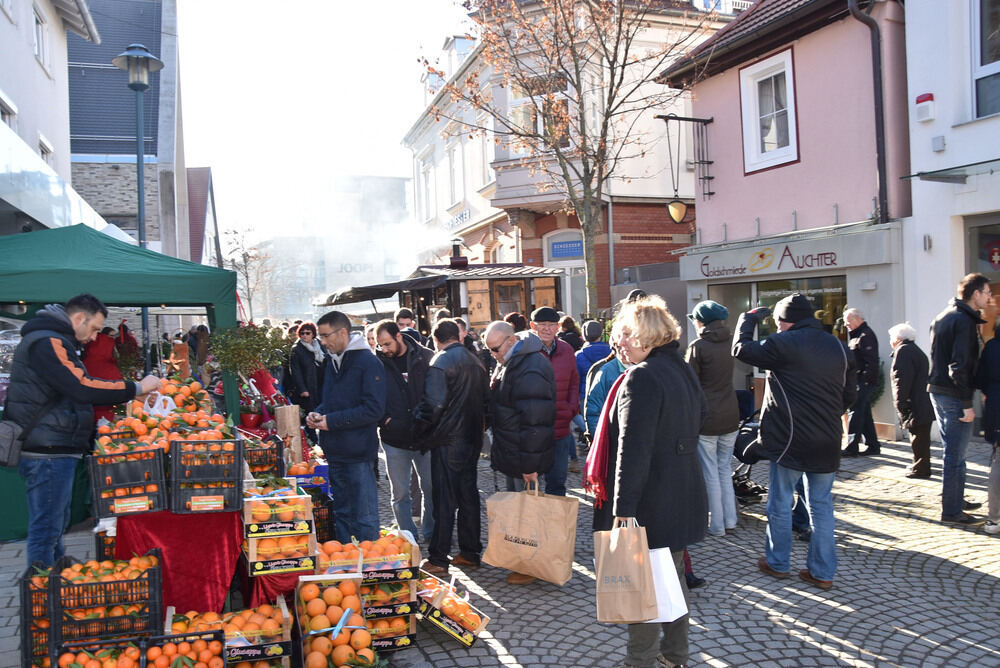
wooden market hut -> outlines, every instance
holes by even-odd
[[[400,306],[411,308],[418,317],[421,333],[429,335],[434,314],[441,309],[447,309],[453,316],[464,315],[472,328],[480,329],[511,312],[529,314],[536,308],[548,305],[560,311],[562,300],[561,292],[563,269],[511,263],[470,265],[457,261],[465,258],[453,258],[449,265],[421,265],[407,278],[396,282],[350,288],[330,295],[323,306],[330,306],[388,298],[398,293]]]

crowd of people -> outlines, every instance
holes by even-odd
[[[594,320],[582,324],[544,305],[526,317],[516,312],[489,324],[480,336],[461,318],[439,313],[426,339],[415,327],[415,313],[405,308],[359,332],[345,313],[331,310],[313,323],[297,323],[282,384],[290,399],[305,409],[307,433],[322,449],[328,462],[337,540],[374,540],[379,532],[377,472],[380,447],[385,456],[394,522],[427,545],[426,572],[445,575],[451,567],[477,569],[483,553],[478,464],[485,445],[492,467],[514,492],[536,484],[548,494],[565,496],[573,459],[586,454],[582,484],[593,497],[593,529],[599,532],[633,518],[646,529],[650,549],[669,548],[684,592],[700,583],[691,571],[687,547],[709,536],[723,536],[738,525],[731,465],[742,416],[733,383],[734,359],[766,371],[758,436],[738,452],[742,461],[769,460],[766,539],[757,567],[770,577],[789,578],[793,535],[810,543],[800,579],[822,590],[832,589],[837,570],[832,489],[841,458],[881,454],[870,404],[881,380],[877,336],[859,308],[845,309],[846,344],[825,329],[810,298],[799,293],[740,314],[731,330],[727,306],[710,300],[699,302],[688,316],[698,336],[682,351],[681,326],[661,298],[636,290],[620,303],[610,328]],[[930,361],[917,345],[915,328],[903,322],[888,329],[892,350],[891,391],[899,422],[909,433],[913,460],[906,477],[931,478],[930,427],[937,420],[943,445],[941,522],[965,525],[984,523],[987,534],[1000,534],[1000,338],[980,346],[981,315],[993,296],[986,276],[971,273],[959,283],[956,297],[931,325]],[[81,345],[90,344],[94,357],[106,355],[105,307],[94,296],[80,295],[63,306],[50,304],[25,326],[14,359],[6,416],[27,429],[19,470],[28,487],[29,526],[28,559],[51,565],[61,554],[74,466],[90,447],[94,405],[122,402],[159,386],[152,376],[136,382],[100,378],[76,356]],[[664,624],[629,624],[625,667],[682,666],[688,661],[688,615]],[[984,393],[983,430],[994,447],[989,483],[989,515],[983,520],[968,513],[982,505],[965,499],[966,451],[973,430],[975,389]],[[506,582],[526,586],[536,578],[511,571]],[[777,330],[767,335],[760,326],[773,317]],[[198,351],[199,332],[189,338]]]

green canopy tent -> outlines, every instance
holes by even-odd
[[[79,293],[91,293],[111,306],[205,306],[212,329],[234,327],[237,323],[236,287],[237,279],[234,272],[178,259],[122,242],[85,225],[78,225],[0,237],[0,303],[22,303],[39,306],[48,303],[63,303]],[[13,470],[0,470],[0,482],[14,505],[7,507],[9,512],[0,529],[0,540],[24,536],[26,529],[26,511],[22,480]],[[230,414],[238,414],[238,398],[234,380],[230,376],[226,380],[226,401]],[[23,530],[17,531],[10,523],[23,522]]]

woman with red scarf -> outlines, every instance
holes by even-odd
[[[615,321],[613,333],[625,362],[633,365],[611,388],[600,418],[585,473],[585,486],[595,494],[594,531],[608,531],[620,520],[635,518],[646,530],[650,549],[669,547],[686,597],[687,589],[683,575],[684,548],[703,539],[708,521],[707,495],[697,453],[698,436],[707,408],[697,377],[686,363],[679,347],[680,327],[660,297],[650,296],[625,305]],[[689,615],[661,624],[630,624],[624,668],[648,668],[685,665],[689,655],[688,635]]]

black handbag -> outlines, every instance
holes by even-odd
[[[14,468],[18,466],[20,459],[22,446],[27,437],[45,415],[58,403],[58,399],[53,399],[46,403],[27,427],[23,428],[18,424],[8,419],[0,420],[0,467]],[[6,414],[6,401],[3,412]]]
[[[760,413],[759,409],[740,422],[734,448],[734,455],[741,463],[751,465],[765,458],[759,438],[759,422],[757,418]]]

